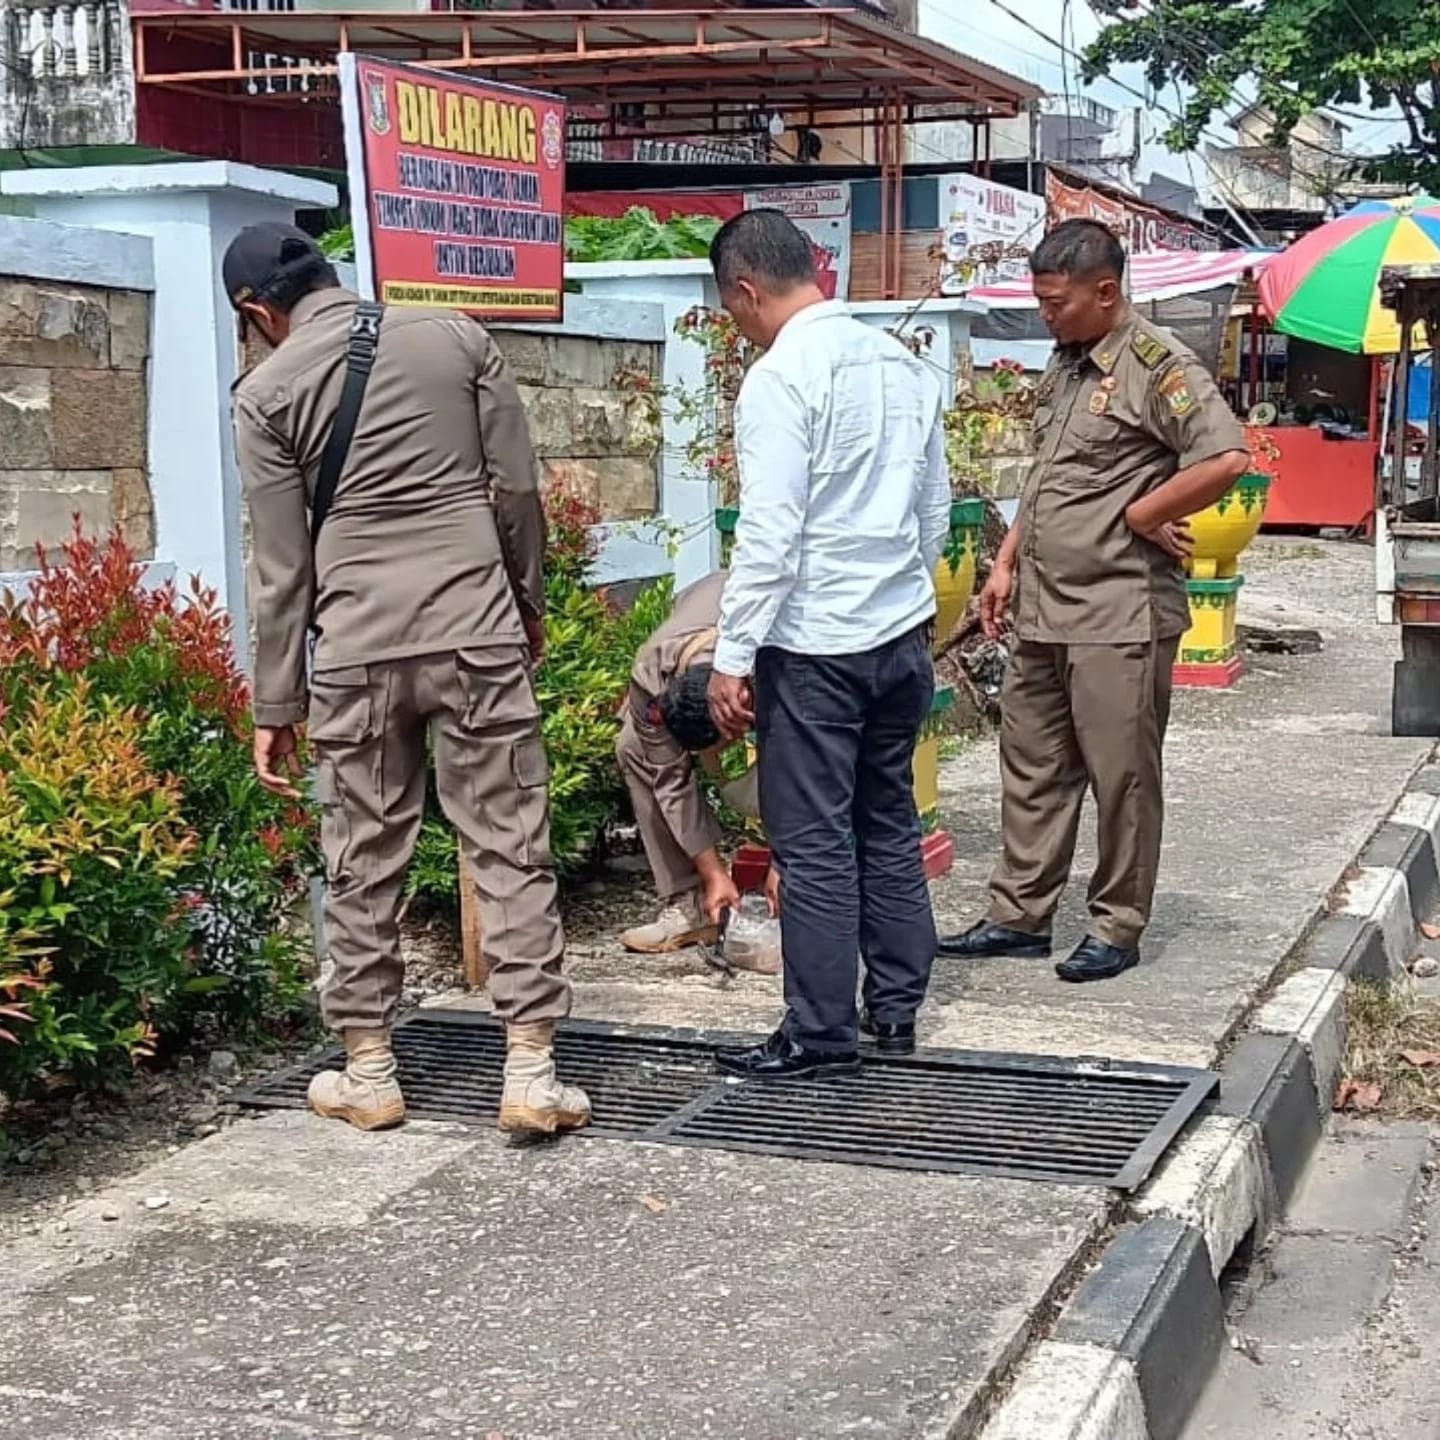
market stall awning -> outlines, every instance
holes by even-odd
[[[1131,299],[1138,303],[1156,302],[1199,293],[1238,282],[1245,274],[1262,268],[1276,252],[1260,250],[1232,250],[1217,252],[1179,251],[1147,252],[1130,256],[1128,264],[1128,277]],[[995,309],[1034,309],[1037,305],[1030,281],[1026,279],[975,288],[966,297]]]
[[[434,12],[254,11],[172,11],[133,14],[136,83],[267,103],[303,105],[334,91],[337,51],[352,51],[560,93],[574,104],[644,105],[667,117],[693,120],[696,132],[731,128],[739,111],[835,113],[895,106],[913,114],[922,107],[977,121],[1017,115],[1041,93],[1037,86],[852,9],[667,9],[655,8],[560,11],[500,10]]]

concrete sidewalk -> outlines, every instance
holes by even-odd
[[[510,1440],[675,1439],[706,1434],[755,1440],[972,1435],[1033,1328],[1042,1327],[1114,1218],[1114,1198],[1098,1191],[595,1142],[514,1151],[490,1135],[420,1125],[372,1138],[295,1114],[243,1123],[73,1207],[59,1227],[0,1246],[0,1314],[19,1343],[0,1367],[0,1437],[58,1437],[449,1436]],[[924,1039],[946,1045],[1209,1064],[1430,745],[1386,735],[1393,636],[1370,622],[1370,550],[1292,542],[1259,546],[1249,565],[1241,618],[1323,630],[1324,654],[1258,660],[1237,692],[1180,694],[1168,754],[1171,811],[1157,920],[1142,968],[1105,986],[1064,987],[1045,964],[940,965]],[[722,989],[692,955],[640,960],[576,933],[573,966],[580,1014],[621,1020],[763,1028],[780,1013],[777,982],[747,976]],[[978,914],[999,828],[993,745],[977,745],[946,764],[943,789],[960,863],[935,894],[942,925],[956,928]],[[1062,919],[1067,942],[1083,930],[1083,880]]]
[[[1362,545],[1282,540],[1257,544],[1247,556],[1241,622],[1321,630],[1325,644],[1321,655],[1249,657],[1247,675],[1233,691],[1177,691],[1167,753],[1167,829],[1156,909],[1140,968],[1108,984],[1072,988],[1057,981],[1049,962],[938,962],[922,1034],[927,1043],[1041,1053],[1094,1054],[1206,1066],[1431,746],[1429,741],[1389,737],[1389,692],[1398,635],[1373,623],[1372,550]],[[571,963],[583,1013],[600,1017],[764,1026],[778,1014],[776,984],[746,976],[723,992],[692,956],[629,958],[614,943],[580,944]],[[941,931],[963,928],[984,913],[987,879],[999,847],[999,792],[995,742],[973,743],[941,769],[943,820],[958,846],[955,870],[932,889]],[[1056,927],[1057,956],[1082,937],[1093,818],[1087,811],[1076,874]]]

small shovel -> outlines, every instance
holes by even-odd
[[[732,911],[728,905],[721,909],[717,930],[717,935],[713,946],[702,944],[698,947],[705,964],[721,972],[727,981],[732,980],[736,973],[725,957],[725,939]]]

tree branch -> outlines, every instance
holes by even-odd
[[[1343,6],[1350,19],[1338,17],[1333,6],[1306,0],[1154,0],[1150,9],[1134,12],[1126,0],[1109,0],[1098,8],[1116,16],[1085,51],[1085,76],[1102,76],[1118,63],[1142,64],[1149,83],[1160,93],[1179,83],[1189,87],[1190,96],[1164,138],[1173,150],[1194,147],[1214,120],[1232,109],[1236,82],[1250,79],[1273,118],[1276,135],[1288,138],[1296,124],[1324,104],[1361,103],[1377,114],[1397,104],[1405,123],[1407,137],[1387,154],[1363,157],[1367,170],[1400,185],[1433,183],[1440,174],[1440,43],[1433,22],[1437,0],[1356,0]]]
[[[1412,146],[1418,150],[1425,148],[1425,141],[1420,127],[1418,115],[1420,104],[1416,87],[1408,85],[1396,85],[1393,93],[1400,106],[1410,134]]]

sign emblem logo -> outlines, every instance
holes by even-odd
[[[553,171],[558,167],[564,152],[564,129],[560,114],[554,110],[547,110],[542,121],[542,154],[548,168]]]
[[[376,134],[382,136],[388,134],[391,128],[391,122],[385,77],[382,73],[370,72],[366,76],[366,104],[370,128]]]

